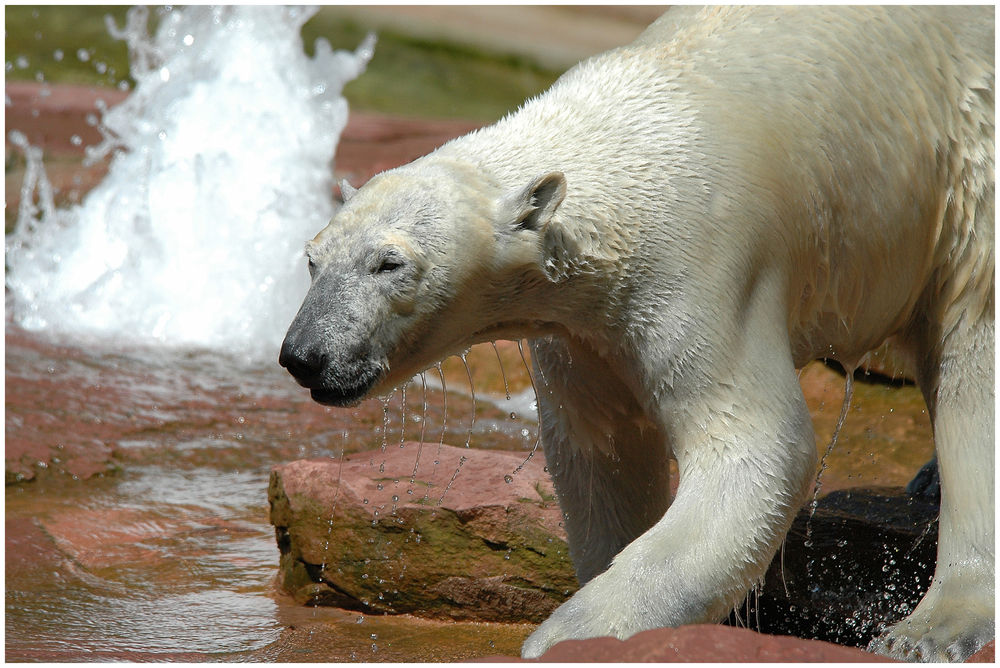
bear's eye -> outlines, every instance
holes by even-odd
[[[375,251],[369,260],[368,270],[371,275],[387,274],[396,272],[407,267],[408,258],[404,255],[402,250],[394,246],[386,246]]]
[[[401,261],[391,257],[382,260],[377,269],[377,273],[387,273],[395,271],[403,266]]]

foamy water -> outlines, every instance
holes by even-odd
[[[299,31],[316,10],[256,6],[230,8],[188,7],[166,11],[153,37],[147,35],[145,10],[134,8],[124,29],[109,28],[128,43],[136,87],[125,102],[103,114],[101,125],[106,141],[88,151],[91,160],[112,153],[108,177],[77,206],[60,210],[52,206],[37,156],[31,156],[19,220],[6,245],[8,308],[21,327],[58,333],[84,333],[121,340],[225,349],[252,359],[272,357],[309,284],[301,250],[332,215],[332,159],[349,111],[341,87],[364,70],[375,44],[371,36],[354,52],[334,51],[321,39],[312,58],[305,55]]]

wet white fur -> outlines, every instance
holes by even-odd
[[[943,483],[938,566],[933,584],[917,610],[875,645],[892,656],[929,660],[964,658],[993,636],[994,111],[993,8],[735,7],[670,11],[632,44],[585,61],[514,114],[362,187],[309,252],[315,257],[345,252],[353,229],[406,248],[424,272],[413,314],[384,330],[396,346],[385,362],[387,386],[472,343],[495,337],[532,336],[545,450],[567,520],[572,556],[583,587],[526,640],[524,656],[537,656],[562,639],[607,635],[624,638],[648,628],[721,620],[762,575],[807,495],[815,473],[816,442],[795,369],[815,357],[834,357],[850,368],[887,339],[913,358],[933,421]],[[675,499],[669,499],[667,457],[678,460],[681,482]]]

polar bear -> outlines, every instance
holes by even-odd
[[[964,660],[994,635],[994,203],[994,14],[992,8],[729,7],[670,10],[630,45],[593,57],[567,72],[546,92],[495,124],[454,140],[413,163],[375,176],[355,193],[306,248],[313,283],[283,343],[279,360],[320,403],[345,406],[390,389],[471,344],[502,338],[531,338],[538,388],[542,443],[562,507],[580,589],[527,639],[522,654],[534,658],[562,639],[610,635],[622,638],[652,627],[719,621],[759,580],[808,494],[816,469],[816,443],[795,369],[817,357],[836,358],[849,369],[887,339],[913,359],[933,423],[942,487],[938,560],[934,581],[915,611],[872,644],[889,656],[921,660]],[[679,488],[671,500],[668,463],[672,456],[679,465]]]

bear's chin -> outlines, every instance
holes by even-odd
[[[367,397],[369,388],[361,388],[348,390],[318,388],[310,390],[311,398],[316,402],[322,405],[334,407],[350,407],[358,405],[361,401]]]
[[[373,368],[370,372],[361,374],[361,378],[351,385],[326,385],[310,388],[311,399],[322,405],[336,407],[350,407],[355,406],[372,394],[374,387],[379,385],[383,375]]]

